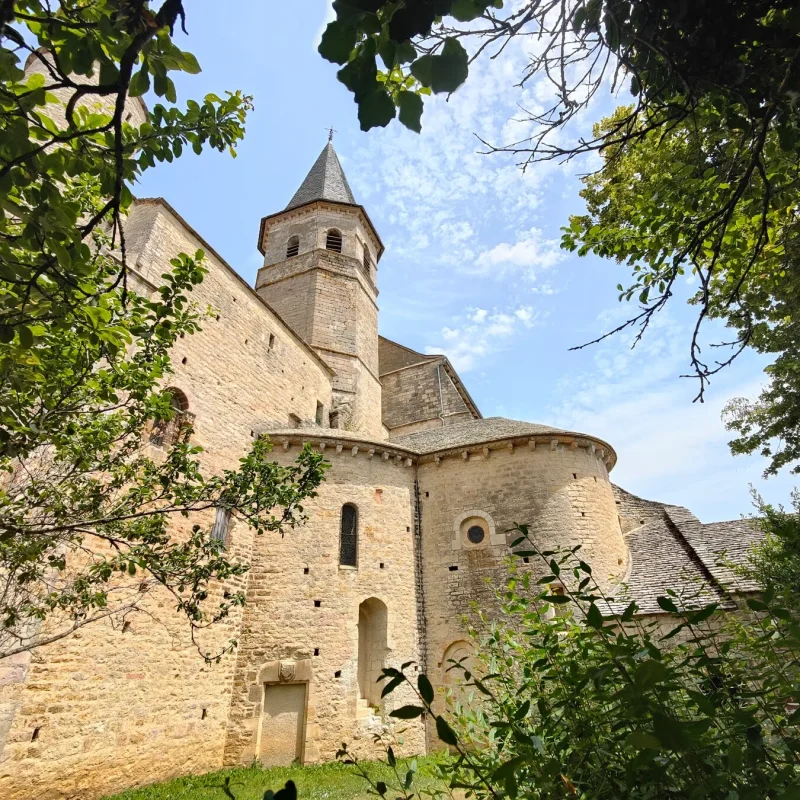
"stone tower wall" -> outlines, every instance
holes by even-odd
[[[188,773],[214,770],[222,765],[236,656],[225,656],[220,664],[206,665],[188,637],[188,622],[174,612],[175,599],[164,592],[154,591],[142,612],[90,625],[71,636],[35,651],[29,659],[17,659],[12,668],[0,670],[0,796],[5,800],[27,800],[32,797],[79,797],[84,800],[132,786]],[[203,323],[203,332],[180,340],[173,351],[174,374],[167,382],[186,394],[195,425],[194,441],[205,448],[200,461],[209,475],[235,466],[251,445],[253,431],[267,427],[285,427],[292,412],[304,421],[314,420],[318,400],[328,409],[331,401],[331,372],[222,260],[162,202],[138,202],[127,223],[128,239],[139,285],[153,285],[178,253],[205,249],[210,273],[191,296],[201,307],[214,306],[214,314]],[[240,635],[240,614],[200,639],[204,649],[215,651]],[[230,530],[229,545],[237,556],[248,561],[253,537],[246,526],[237,522]]]
[[[605,464],[592,450],[543,440],[537,442],[534,449],[526,442],[511,449],[508,443],[495,443],[488,447],[474,447],[434,461],[427,459],[418,466],[422,530],[422,567],[426,614],[427,667],[429,677],[438,690],[447,680],[446,652],[465,638],[463,619],[474,602],[491,614],[496,607],[493,589],[503,587],[508,576],[505,560],[510,552],[511,534],[505,533],[515,523],[528,523],[535,543],[545,549],[583,544],[582,558],[592,564],[597,581],[608,587],[608,576],[626,573],[628,555],[618,519],[615,501]],[[477,546],[467,540],[464,529],[471,519],[486,521],[487,537]],[[528,569],[545,574],[532,558]],[[435,734],[430,734],[429,746],[438,746]]]
[[[265,664],[284,661],[302,665],[304,680],[309,680],[304,761],[309,762],[332,760],[342,742],[350,742],[361,756],[379,755],[371,736],[382,728],[381,714],[412,700],[400,691],[388,698],[379,713],[369,711],[365,700],[359,701],[359,605],[374,597],[388,608],[385,666],[396,666],[419,657],[416,614],[414,532],[414,466],[374,443],[325,439],[324,453],[332,466],[318,496],[305,504],[310,522],[281,539],[267,537],[256,541],[237,661],[225,764],[249,764],[272,733],[268,727],[261,730],[263,711]],[[341,507],[348,502],[358,510],[358,558],[356,567],[339,565]],[[411,725],[404,736],[404,753],[420,752],[424,747],[422,728]],[[275,459],[292,461],[298,455],[298,438],[284,450],[281,436],[275,435]]]
[[[378,373],[378,315],[375,260],[376,242],[369,230],[362,212],[358,208],[323,202],[316,202],[266,220],[261,243],[266,263],[259,271],[255,289],[319,354],[336,372],[333,384],[338,403],[344,404],[341,426],[348,430],[380,438],[385,435],[381,415],[381,391]],[[325,234],[333,227],[343,234],[342,254],[325,249]],[[286,259],[286,246],[292,235],[300,238],[298,255]],[[363,259],[363,246],[370,250],[370,265],[365,269]]]

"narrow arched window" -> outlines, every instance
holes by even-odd
[[[327,230],[326,239],[326,249],[329,250],[340,253],[342,252],[343,240],[342,234],[339,230],[333,229]]]
[[[151,429],[149,439],[150,443],[158,447],[169,447],[187,436],[193,422],[193,416],[189,412],[189,406],[188,397],[180,390],[172,387],[165,390],[169,397],[169,401],[173,411],[171,419],[158,422]]]
[[[369,276],[371,263],[369,250],[365,245],[363,249],[363,268],[368,277]]]
[[[347,504],[342,507],[340,533],[340,564],[347,566],[357,566],[357,510],[355,506],[351,504]]]
[[[292,257],[298,255],[299,251],[299,245],[300,243],[299,236],[293,236],[287,241],[286,258]]]

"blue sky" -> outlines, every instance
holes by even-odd
[[[450,102],[439,96],[426,102],[421,136],[395,125],[365,134],[360,132],[352,98],[336,79],[336,68],[316,54],[316,43],[329,13],[327,0],[297,0],[290,4],[245,2],[239,5],[236,25],[221,24],[210,0],[187,4],[189,37],[178,35],[179,45],[197,55],[204,72],[176,80],[180,100],[238,88],[253,96],[255,104],[237,160],[214,152],[158,166],[135,188],[138,196],[163,196],[252,284],[260,262],[256,241],[260,217],[284,208],[324,145],[328,125],[337,129],[334,143],[357,199],[367,208],[388,249],[379,265],[380,333],[422,352],[447,352],[485,416],[502,415],[591,433],[610,441],[620,457],[611,479],[640,496],[688,506],[704,521],[734,518],[751,510],[750,483],[772,502],[785,502],[794,483],[788,474],[762,481],[763,459],[731,457],[719,412],[730,397],[755,395],[762,382],[763,362],[750,353],[713,381],[704,404],[692,403],[697,385],[679,376],[686,371],[692,310],[683,303],[692,291],[689,283],[634,351],[624,336],[578,352],[567,351],[624,320],[629,309],[617,302],[616,284],[626,282],[626,269],[593,257],[581,258],[559,250],[560,227],[582,208],[578,175],[591,167],[591,162],[537,165],[522,173],[512,155],[481,155],[475,133],[497,144],[524,138],[527,124],[515,121],[521,104],[529,108],[547,102],[549,89],[542,83],[513,88],[526,53],[523,45],[509,47],[502,59],[481,62]],[[615,105],[612,97],[600,98],[583,121],[587,127]]]

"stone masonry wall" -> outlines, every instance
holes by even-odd
[[[439,360],[424,362],[381,375],[383,390],[382,397],[383,419],[393,437],[428,428],[471,419],[472,414]]]
[[[87,800],[98,795],[181,774],[208,771],[222,766],[235,658],[226,656],[220,664],[206,665],[188,637],[188,624],[174,612],[174,598],[154,591],[141,613],[91,625],[67,638],[35,651],[27,664],[22,659],[0,672],[0,727],[8,730],[0,756],[0,796],[5,800],[71,797]],[[175,372],[168,383],[186,393],[195,421],[194,441],[206,448],[200,460],[209,474],[233,467],[250,447],[253,430],[286,425],[291,413],[306,421],[314,419],[317,402],[331,406],[331,373],[323,363],[164,203],[144,200],[135,207],[127,224],[138,271],[156,285],[175,254],[205,249],[210,272],[192,297],[202,307],[210,304],[216,309],[199,334],[180,340],[173,353]],[[205,648],[214,651],[239,635],[239,614],[201,640]],[[248,560],[253,536],[242,523],[232,525],[229,544],[234,554]]]
[[[422,524],[423,583],[425,596],[428,674],[437,690],[447,681],[445,651],[465,638],[462,619],[474,602],[491,613],[495,606],[493,590],[504,585],[508,575],[504,559],[510,554],[510,541],[505,532],[516,522],[530,524],[533,539],[541,548],[564,547],[583,544],[582,557],[593,565],[595,577],[607,587],[609,575],[625,573],[627,551],[618,522],[614,498],[604,462],[584,448],[573,449],[560,443],[554,448],[547,440],[536,442],[535,450],[525,443],[511,450],[506,443],[494,443],[491,448],[478,447],[441,459],[439,463],[426,459],[418,466]],[[459,527],[471,518],[484,519],[491,532],[479,545],[470,544]],[[437,746],[435,734],[430,735],[429,746]],[[529,569],[541,571],[533,558]]]
[[[260,754],[256,735],[262,723],[263,688],[258,681],[264,663],[283,660],[310,663],[305,746],[305,762],[332,760],[341,742],[350,742],[361,755],[377,755],[371,736],[381,728],[381,714],[411,700],[399,692],[392,695],[379,712],[369,711],[365,700],[359,701],[359,604],[374,597],[388,607],[386,666],[418,659],[414,549],[413,466],[375,443],[326,438],[311,439],[312,443],[326,442],[324,453],[332,465],[317,498],[305,504],[311,518],[305,527],[289,532],[284,539],[259,539],[255,546],[233,690],[230,731],[225,753],[226,765],[250,763],[254,757],[269,758],[269,749],[262,734]],[[340,566],[339,549],[342,505],[355,504],[358,515],[358,567]],[[405,735],[404,752],[421,752],[424,748],[422,729],[412,725]],[[283,449],[281,436],[275,435],[276,457],[283,462],[297,457],[299,443]]]

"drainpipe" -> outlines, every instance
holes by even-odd
[[[442,390],[441,383],[441,368],[442,366],[440,362],[437,366],[437,375],[438,389],[440,404],[440,412],[439,417],[443,428],[445,424],[444,419],[445,414],[444,409]]]

